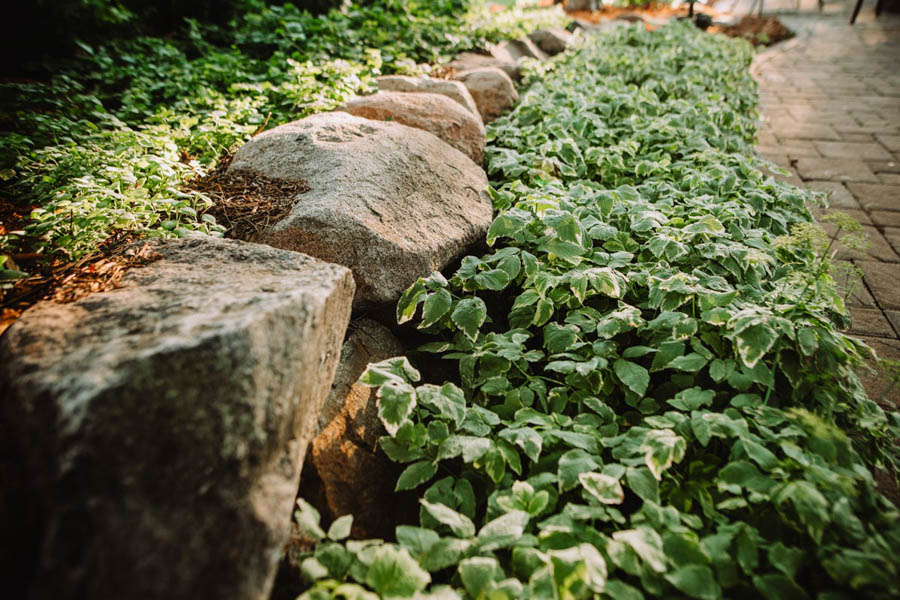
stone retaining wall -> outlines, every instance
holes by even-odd
[[[308,182],[311,191],[295,196],[293,211],[259,235],[260,244],[210,238],[142,242],[130,250],[154,254],[151,264],[128,271],[118,289],[93,294],[68,305],[43,301],[28,311],[0,338],[0,416],[5,424],[4,441],[21,476],[0,493],[0,509],[23,543],[18,580],[7,583],[14,592],[30,598],[199,598],[266,599],[285,545],[306,447],[312,446],[312,467],[324,483],[328,517],[347,510],[360,511],[360,535],[380,527],[374,521],[382,489],[357,494],[352,485],[366,486],[366,467],[384,457],[375,451],[379,424],[371,419],[375,399],[352,386],[366,362],[404,351],[390,331],[396,323],[363,322],[343,344],[352,308],[356,316],[395,303],[401,292],[419,277],[444,268],[483,240],[493,215],[482,165],[485,122],[512,108],[518,95],[505,68],[518,77],[520,58],[544,59],[565,49],[575,38],[563,30],[501,44],[457,75],[457,81],[397,78],[383,81],[384,94],[349,102],[344,111],[314,116],[260,134],[237,152],[231,169]],[[383,340],[370,349],[364,334]]]

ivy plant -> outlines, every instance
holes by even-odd
[[[466,257],[450,278],[436,273],[418,281],[400,298],[396,316],[435,336],[420,350],[459,365],[456,381],[426,383],[406,357],[370,365],[360,381],[376,389],[379,415],[388,433],[379,444],[390,459],[406,465],[395,487],[420,494],[419,526],[398,526],[395,540],[319,544],[311,554],[317,566],[304,572],[311,587],[303,598],[399,597],[520,599],[689,597],[704,600],[726,597],[807,598],[896,597],[900,570],[900,512],[875,487],[873,468],[897,467],[900,418],[867,398],[855,371],[871,353],[862,342],[841,333],[848,321],[806,207],[814,196],[763,174],[754,152],[756,87],[747,70],[752,51],[748,43],[700,33],[689,24],[674,23],[652,33],[632,26],[595,39],[532,85],[515,110],[489,127],[488,165],[496,214],[487,236],[490,253]]]

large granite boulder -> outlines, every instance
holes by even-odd
[[[22,463],[34,518],[21,526],[21,533],[40,540],[29,598],[153,599],[192,598],[267,599],[287,535],[305,449],[315,431],[317,415],[331,386],[355,288],[349,270],[296,253],[236,241],[205,238],[147,243],[139,248],[158,260],[127,272],[118,289],[94,294],[70,304],[41,303],[25,313],[0,339],[0,413]],[[3,517],[16,520],[15,507]]]
[[[458,103],[480,119],[480,115],[472,97],[463,84],[457,81],[424,77],[414,77],[398,75],[388,75],[377,78],[377,83],[380,91],[441,94]]]
[[[549,55],[555,55],[564,51],[574,43],[575,36],[565,29],[561,28],[539,30],[529,34],[529,38],[543,51]]]
[[[229,170],[261,174],[283,180],[304,180],[311,189],[298,197],[290,214],[256,236],[255,241],[306,253],[351,268],[357,287],[354,308],[370,308],[394,303],[402,292],[419,277],[441,269],[483,240],[493,215],[485,173],[470,158],[427,132],[395,123],[369,120],[341,112],[314,115],[261,133],[237,151]]]
[[[471,113],[460,105],[444,95],[429,93],[380,92],[372,95],[354,98],[338,109],[356,116],[379,121],[391,121],[426,131],[433,134],[454,148],[464,153],[479,165],[482,163],[485,145],[485,132],[483,123],[479,115]]]
[[[351,333],[342,347],[340,363],[320,421],[327,423],[310,445],[307,468],[314,470],[322,491],[310,495],[322,497],[324,513],[330,520],[346,514],[354,514],[353,536],[359,538],[390,536],[397,521],[394,485],[403,465],[395,464],[377,449],[378,438],[386,433],[377,413],[376,399],[373,389],[356,382],[369,364],[404,354],[403,346],[386,327],[367,318],[350,324]]]
[[[501,58],[488,54],[482,54],[471,52],[463,52],[456,56],[447,66],[458,72],[463,72],[477,69],[493,67],[499,68],[503,71],[513,80],[517,82],[521,80],[522,76],[521,66],[512,56],[508,56]]]
[[[492,121],[512,108],[518,100],[518,94],[512,81],[503,71],[495,67],[489,67],[465,71],[456,75],[456,79],[462,82],[473,97],[484,122]]]

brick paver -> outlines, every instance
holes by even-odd
[[[883,335],[885,331],[891,331],[893,328],[886,315],[879,309],[851,307],[850,311],[853,322],[850,332],[858,335],[879,336]]]
[[[847,187],[865,210],[876,211],[900,211],[900,186],[887,184],[848,183]]]
[[[803,180],[818,179],[823,180],[858,182],[880,182],[880,180],[864,161],[850,158],[816,158],[804,157],[796,160],[796,169]]]
[[[836,259],[853,262],[864,273],[861,282],[838,282],[851,287],[847,300],[853,323],[850,332],[863,338],[880,356],[900,360],[900,168],[900,17],[883,13],[875,20],[871,6],[865,5],[855,26],[847,23],[851,3],[826,5],[825,13],[818,13],[808,0],[802,3],[801,14],[779,15],[782,20],[797,33],[797,37],[758,55],[752,69],[760,85],[761,121],[757,152],[789,171],[790,176],[780,178],[830,195],[829,210],[842,210],[859,221],[870,241],[868,250],[850,250],[836,243]],[[864,382],[871,397],[900,404],[900,389],[890,389],[884,377],[864,375]],[[765,3],[768,10],[795,7],[776,0]],[[837,229],[826,223],[825,228],[832,236]],[[824,210],[812,211],[820,219]]]
[[[892,156],[884,146],[877,142],[817,141],[814,144],[821,156],[828,158],[852,159],[892,160]]]
[[[860,204],[843,183],[838,182],[814,180],[804,181],[804,186],[810,189],[828,194],[829,198],[829,206],[835,209],[845,210],[857,210],[861,209]]]
[[[900,152],[900,135],[875,134],[875,138],[888,150],[895,153]]]
[[[884,228],[886,236],[888,228],[896,228],[900,227],[900,212],[896,211],[890,211],[872,210],[869,215],[873,223],[877,226]],[[833,206],[837,208],[836,204],[832,203]]]

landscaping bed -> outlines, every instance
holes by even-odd
[[[21,288],[39,279],[44,287],[27,297],[38,299],[53,294],[53,272],[96,254],[107,240],[123,236],[182,237],[198,233],[222,237],[231,225],[221,209],[210,210],[216,199],[190,183],[208,175],[228,153],[260,131],[314,113],[332,110],[354,96],[375,90],[376,75],[425,73],[460,52],[566,21],[561,9],[512,8],[496,14],[480,1],[457,0],[424,3],[383,0],[315,16],[290,4],[272,5],[246,0],[228,24],[216,25],[188,19],[172,35],[115,38],[94,43],[78,42],[75,56],[20,66],[31,71],[0,83],[0,199],[14,208],[15,219],[0,224],[0,306],[11,319],[26,305],[8,303],[23,296]]]
[[[418,71],[471,43],[455,37],[484,15],[490,30],[510,32],[544,18],[487,9],[454,21],[455,0],[418,14],[391,0],[313,18],[289,5],[270,7],[248,0],[258,10],[219,28],[189,21],[185,40],[144,39],[81,47],[93,67],[68,71],[49,88],[29,81],[13,87],[29,134],[4,137],[17,224],[4,227],[3,266],[46,268],[45,283],[24,290],[18,269],[3,269],[20,293],[57,299],[32,308],[0,339],[2,415],[10,425],[4,469],[16,476],[2,507],[27,543],[15,558],[21,586],[62,595],[180,597],[200,588],[231,599],[268,597],[281,550],[287,552],[274,597],[334,598],[843,597],[892,597],[899,574],[900,516],[872,472],[896,474],[900,418],[866,396],[855,373],[872,352],[840,331],[849,323],[826,236],[806,209],[816,195],[775,181],[754,151],[756,87],[748,72],[751,44],[699,32],[691,23],[615,25],[585,44],[563,31],[548,31],[458,59],[461,82],[380,80],[379,88],[442,89],[447,96],[400,90],[346,104],[346,99],[374,89],[378,73]],[[284,547],[299,479],[327,518],[301,498],[290,542]],[[140,236],[189,237],[139,242],[123,262],[119,244]],[[448,114],[473,126],[464,138],[454,135]],[[394,43],[400,29],[417,41]],[[399,297],[394,320],[384,315]]]
[[[792,598],[893,597],[900,572],[900,513],[877,491],[872,468],[897,469],[900,418],[867,398],[854,371],[870,353],[862,343],[839,332],[848,323],[844,300],[836,290],[820,233],[806,207],[814,195],[764,175],[754,154],[756,87],[747,70],[753,53],[749,43],[701,33],[689,23],[675,23],[650,33],[638,24],[595,39],[532,85],[514,111],[488,127],[487,161],[496,215],[487,237],[492,253],[466,257],[453,275],[432,274],[406,290],[397,307],[397,318],[434,336],[421,350],[458,365],[458,379],[426,382],[404,357],[371,365],[361,381],[377,389],[379,416],[388,433],[379,444],[391,459],[408,465],[396,483],[396,491],[414,490],[421,497],[419,526],[398,526],[395,541],[348,541],[352,516],[322,525],[314,508],[302,500],[296,516],[299,527],[319,544],[300,562],[310,598],[431,597],[437,598],[742,597]]]
[[[675,8],[668,2],[636,2],[626,1],[608,5],[603,5],[597,10],[573,10],[569,13],[573,18],[582,19],[588,22],[600,22],[621,17],[636,16],[641,17],[645,16],[654,19],[666,19],[684,17],[688,16],[689,8],[687,3]],[[698,4],[694,6],[696,12],[704,12],[712,10],[705,6]]]
[[[712,2],[708,5],[696,3],[694,7],[694,17],[696,22],[711,33],[722,33],[728,36],[745,39],[758,46],[769,46],[794,36],[793,32],[775,16],[764,16],[744,15],[738,19],[730,14],[719,11]],[[670,3],[640,2],[631,2],[627,0],[616,5],[603,6],[596,11],[576,10],[569,13],[573,18],[590,23],[602,23],[612,20],[643,20],[648,29],[655,29],[660,23],[673,19],[690,19],[690,7],[686,2],[674,8]]]

